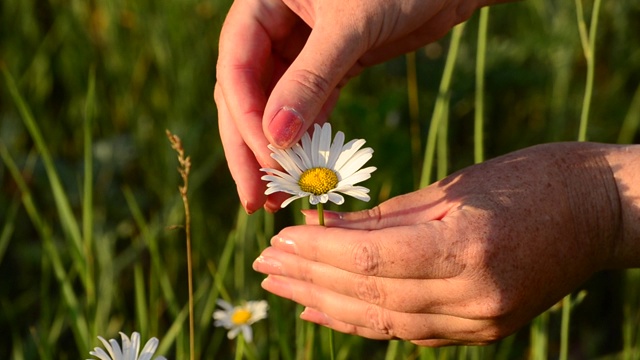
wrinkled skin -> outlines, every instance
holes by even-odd
[[[254,269],[269,275],[262,284],[266,290],[306,306],[301,318],[345,332],[375,339],[402,338],[424,346],[491,343],[512,333],[574,289],[594,273],[602,269],[632,265],[626,254],[634,253],[632,263],[638,266],[637,232],[625,231],[619,189],[613,170],[607,159],[616,147],[602,144],[562,143],[533,147],[462,170],[424,189],[391,199],[370,210],[352,213],[325,213],[326,228],[314,225],[294,226],[282,230],[254,263]],[[306,211],[307,223],[317,223],[316,212]]]

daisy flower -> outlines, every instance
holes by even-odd
[[[331,124],[325,123],[322,127],[316,123],[312,137],[307,133],[302,137],[301,142],[288,149],[278,149],[268,144],[268,148],[272,151],[271,157],[277,161],[285,171],[268,168],[259,169],[267,173],[261,179],[269,182],[265,194],[267,195],[277,192],[283,192],[293,195],[282,203],[281,207],[285,207],[294,200],[308,196],[311,205],[323,204],[329,201],[339,205],[344,202],[344,198],[341,194],[348,195],[363,201],[369,201],[368,188],[354,185],[370,178],[375,167],[360,168],[372,157],[373,152],[372,148],[361,148],[366,142],[362,139],[355,139],[344,144],[344,132],[338,131],[332,141]]]
[[[97,337],[103,344],[106,350],[96,346],[93,351],[89,354],[103,360],[150,360],[154,354],[159,342],[157,338],[153,337],[145,344],[139,357],[138,357],[140,345],[140,334],[137,332],[133,332],[130,339],[126,334],[120,332],[122,340],[122,349],[115,339],[110,339],[108,342],[100,336]],[[162,356],[157,356],[155,360],[166,360],[166,358]]]
[[[218,299],[216,303],[223,309],[221,310],[216,310],[213,315],[215,321],[214,325],[219,327],[221,326],[229,330],[228,335],[228,339],[233,339],[242,331],[244,338],[247,342],[251,342],[253,335],[251,325],[254,323],[267,317],[268,304],[266,300],[254,301],[249,301],[241,305],[235,307],[222,299]]]

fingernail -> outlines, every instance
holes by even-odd
[[[283,281],[284,278],[275,277],[271,275],[262,281],[261,286],[264,289],[276,295],[287,298],[291,299],[292,295],[291,285],[287,281]]]
[[[301,129],[304,123],[302,116],[295,109],[288,107],[283,107],[274,116],[268,126],[268,130],[272,136],[274,143],[279,147],[288,147],[294,141]]]
[[[338,222],[343,220],[343,213],[339,212],[325,210],[323,213],[325,222],[325,226],[328,226],[332,224],[337,224]],[[317,210],[310,209],[306,210],[301,210],[301,212],[305,217],[305,223],[309,225],[313,225],[318,224],[318,214]]]
[[[327,326],[330,322],[328,317],[326,314],[312,308],[307,307],[301,312],[300,317],[302,320],[309,321],[315,323],[319,325]]]
[[[279,261],[273,258],[260,255],[253,263],[253,269],[256,271],[267,274],[284,275],[282,268],[282,263]]]
[[[292,240],[290,239],[286,239],[279,236],[275,236],[270,240],[271,245],[277,248],[287,252],[289,253],[298,254],[298,251],[296,243]]]

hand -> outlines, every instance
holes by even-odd
[[[268,202],[264,194],[265,184],[260,179],[259,167],[277,167],[276,163],[269,157],[268,142],[282,148],[294,145],[313,122],[323,123],[339,97],[339,88],[364,68],[418,48],[443,36],[455,25],[467,19],[485,1],[453,0],[306,0],[236,0],[231,7],[221,32],[214,97],[218,109],[219,129],[227,160],[243,206],[250,214],[266,203],[267,210],[276,211],[283,198],[271,197]]]
[[[621,204],[613,173],[606,158],[612,146],[586,143],[560,143],[532,147],[462,170],[424,189],[392,199],[370,210],[352,213],[325,212],[326,226],[304,225],[285,228],[271,240],[271,244],[254,263],[254,270],[270,275],[262,283],[263,289],[306,306],[301,318],[343,332],[375,339],[401,338],[425,346],[490,343],[509,335],[573,290],[595,272],[618,264],[613,254],[633,253],[622,246]],[[306,212],[308,224],[318,223],[314,212]],[[638,246],[634,244],[636,266],[638,261]]]

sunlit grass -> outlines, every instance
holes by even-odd
[[[259,286],[262,276],[250,270],[253,260],[281,227],[302,223],[301,202],[275,215],[260,211],[250,217],[240,208],[217,135],[216,114],[211,95],[215,79],[217,36],[230,1],[130,2],[74,3],[73,7],[53,2],[38,3],[10,0],[0,4],[0,65],[2,72],[0,91],[0,213],[0,323],[5,331],[0,341],[0,357],[15,359],[85,359],[100,335],[111,339],[120,331],[161,339],[157,353],[172,359],[225,359],[239,357],[237,340],[229,341],[224,330],[212,326],[218,297],[233,303],[243,300],[268,299],[269,318],[254,325],[254,342],[242,345],[242,356],[249,359],[327,359],[328,331],[298,319],[302,307],[264,292]],[[491,8],[481,12],[436,43],[407,56],[370,69],[346,86],[331,120],[350,137],[364,138],[376,152],[372,161],[379,171],[367,183],[373,198],[367,206],[348,201],[340,210],[359,209],[430,183],[455,170],[528,145],[560,139],[634,143],[640,121],[640,40],[631,29],[640,18],[640,9],[634,1],[560,3],[536,0]],[[335,359],[493,359],[570,357],[573,350],[590,358],[635,359],[640,353],[640,281],[637,270],[608,274],[619,281],[613,285],[594,279],[583,286],[590,292],[577,292],[514,335],[487,347],[420,348],[405,341],[381,342],[335,333]],[[186,222],[174,152],[166,142],[166,128],[178,133],[192,161],[189,183],[192,259],[188,265],[183,232],[169,228]],[[410,167],[415,173],[401,179]]]

